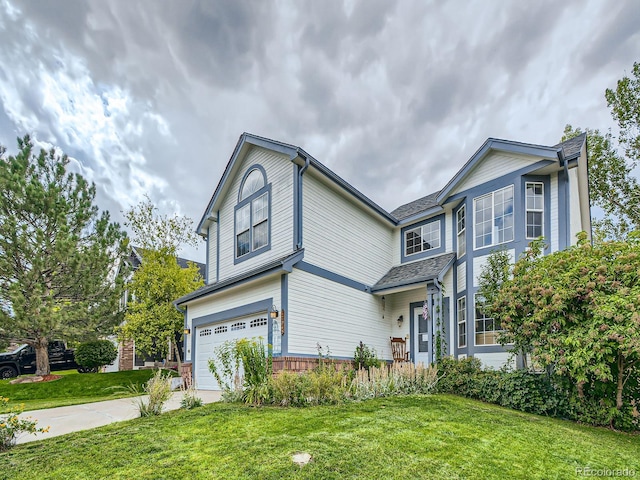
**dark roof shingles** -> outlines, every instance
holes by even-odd
[[[586,137],[586,132],[581,134],[556,145],[552,148],[562,148],[565,157],[569,158],[578,156],[583,145]]]
[[[438,277],[454,258],[456,253],[447,253],[438,256],[394,267],[389,270],[372,288],[373,291],[377,291],[397,287],[429,280]]]
[[[430,209],[434,207],[438,206],[437,195],[441,192],[438,191],[403,205],[397,208],[391,212],[391,215],[400,221]]]

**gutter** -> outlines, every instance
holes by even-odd
[[[304,160],[304,164],[300,170],[298,176],[297,180],[298,184],[298,198],[294,201],[298,202],[298,218],[296,219],[297,225],[297,229],[296,250],[302,249],[303,244],[302,225],[303,221],[302,206],[302,184],[303,186],[302,177],[303,175],[308,168],[310,164],[310,158],[298,152],[298,156]]]

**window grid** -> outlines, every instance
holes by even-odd
[[[205,328],[207,329],[204,329],[199,332],[199,336],[201,337],[205,336],[209,336],[213,333],[212,332],[210,328]]]
[[[409,230],[405,232],[405,255],[407,256],[426,251],[439,248],[440,246],[440,220]]]
[[[215,327],[214,334],[220,334],[225,333],[228,331],[228,327],[225,325],[221,326]]]
[[[504,188],[490,193],[474,199],[474,245],[476,249],[508,242],[513,240],[514,236],[513,213],[513,186],[509,186]]]
[[[526,239],[532,239],[540,237],[544,235],[543,221],[544,215],[544,188],[543,183],[537,182],[526,182]]]
[[[252,319],[250,322],[250,328],[254,328],[262,326],[267,325],[267,318],[259,318],[255,319]]]
[[[464,204],[457,212],[457,253],[458,257],[463,257],[466,253],[466,208]]]
[[[262,172],[256,168],[251,171],[247,176],[241,188],[240,197],[240,202],[247,200],[245,204],[236,209],[235,217],[236,223],[236,247],[235,257],[238,259],[269,245],[269,190],[255,198],[250,198],[265,188],[265,180]]]
[[[498,336],[501,331],[500,323],[492,318],[486,316],[483,307],[483,298],[477,295],[475,297],[475,345],[499,345]]]
[[[466,318],[466,295],[457,300],[457,308],[458,330],[458,347],[461,348],[468,346],[467,345],[466,337],[467,339],[466,327],[467,323]]]
[[[246,329],[246,323],[244,322],[238,322],[233,324],[232,324],[230,328],[231,331],[235,331],[239,330]]]

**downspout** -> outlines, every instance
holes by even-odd
[[[563,206],[567,223],[565,227],[565,245],[568,246],[571,244],[571,231],[570,212],[569,208],[570,188],[570,183],[568,170],[568,163],[564,155],[564,151],[561,149],[557,149],[557,156],[560,163],[564,170],[565,182],[566,186],[565,189],[564,204]]]
[[[295,200],[300,203],[298,203],[298,216],[297,221],[298,229],[297,227],[298,236],[296,244],[296,249],[299,250],[302,248],[303,243],[302,238],[303,238],[302,231],[302,216],[303,218],[302,209],[302,177],[305,172],[310,164],[310,159],[304,156],[299,154],[300,157],[304,159],[305,162],[302,168],[300,169],[298,179],[298,199]]]

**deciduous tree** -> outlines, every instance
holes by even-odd
[[[33,144],[29,137],[18,140],[19,152],[14,156],[5,156],[5,148],[0,150],[0,337],[34,346],[36,352],[37,374],[46,374],[50,372],[47,347],[50,339],[78,339],[93,338],[102,332],[110,331],[119,321],[118,303],[121,295],[121,283],[113,273],[126,244],[126,236],[118,224],[111,222],[108,212],[100,213],[94,203],[96,188],[79,174],[68,172],[69,158],[54,151],[35,153]]]
[[[167,357],[169,344],[175,345],[175,339],[182,335],[184,317],[173,305],[174,300],[204,285],[199,269],[194,263],[189,263],[188,268],[182,268],[177,262],[176,255],[181,245],[195,245],[197,241],[192,225],[192,221],[188,217],[176,215],[172,216],[160,215],[157,209],[147,197],[144,202],[126,212],[127,225],[133,230],[133,243],[142,247],[137,250],[142,256],[142,263],[135,272],[128,286],[131,300],[127,306],[124,324],[117,329],[120,340],[135,340],[136,349],[150,355],[158,354]]]

